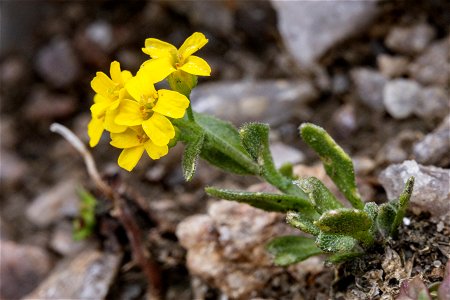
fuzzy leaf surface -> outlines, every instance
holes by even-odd
[[[327,211],[336,209],[344,207],[326,187],[320,180],[314,177],[309,177],[309,178],[298,180],[296,183],[302,190],[308,194],[309,198],[314,205],[317,212],[321,214]]]
[[[391,235],[395,233],[402,222],[404,216],[407,208],[413,191],[414,185],[414,177],[410,177],[407,181],[404,189],[398,199],[398,210],[396,214],[395,218],[393,222],[391,231]]]
[[[190,181],[195,173],[198,158],[201,152],[204,141],[205,135],[203,132],[190,142],[187,143],[184,152],[182,162],[183,175],[184,175],[186,181]]]
[[[275,256],[275,264],[281,266],[285,266],[293,264],[304,260],[312,256],[321,254],[323,253],[315,244],[314,240],[309,238],[297,236],[284,236],[273,239],[267,246],[268,252]]]
[[[379,210],[378,215],[376,220],[376,224],[380,233],[381,233],[383,237],[389,237],[394,228],[393,225],[396,217],[398,208],[397,209],[397,204],[392,202],[388,202],[390,203],[385,203],[379,206]]]
[[[309,123],[305,123],[300,126],[300,132],[303,139],[320,157],[321,160],[327,173],[339,189],[355,208],[362,209],[364,205],[357,189],[356,184],[353,164],[350,158],[323,128]]]
[[[319,219],[313,223],[322,231],[326,233],[338,234],[347,235],[351,235],[358,232],[368,230],[372,225],[372,221],[367,213],[361,210],[352,209],[344,208],[332,210],[326,212],[322,214]]]
[[[317,236],[320,232],[319,228],[315,225],[314,224],[314,219],[316,219],[320,216],[318,214],[313,217],[312,218],[304,214],[297,212],[291,211],[287,213],[286,218],[286,222],[292,226],[312,235]]]
[[[349,236],[320,232],[316,239],[316,245],[325,252],[329,252],[333,253],[338,252],[354,252],[352,251],[357,244],[357,240]]]

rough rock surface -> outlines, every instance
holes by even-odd
[[[434,28],[425,23],[420,23],[410,27],[394,27],[389,33],[386,38],[385,44],[391,49],[399,53],[406,54],[415,54],[419,53],[425,49],[433,38],[434,38],[435,34]]]
[[[411,176],[415,176],[415,183],[413,193],[411,199],[411,207],[415,213],[419,213],[423,211],[430,212],[434,217],[443,218],[448,224],[450,220],[450,170],[429,166],[418,165],[416,161],[410,160],[399,164],[391,165],[380,174],[379,179],[387,193],[388,199],[393,199],[399,196],[402,191],[407,180]]]
[[[402,119],[410,116],[413,112],[418,101],[419,96],[420,92],[420,85],[414,81],[405,79],[396,79],[387,83],[384,88],[383,93],[383,102],[388,113],[393,117],[397,119]]]
[[[76,257],[66,259],[59,263],[46,280],[39,285],[32,293],[26,296],[27,299],[104,299],[109,289],[109,287],[118,269],[121,259],[121,255],[104,253],[93,249],[88,249],[78,254]]]
[[[372,21],[377,12],[376,1],[306,1],[277,1],[273,0],[272,3],[278,14],[279,29],[289,50],[301,66],[312,66],[326,51],[339,42],[359,32]]]
[[[356,68],[351,72],[351,76],[356,88],[356,90],[358,95],[362,101],[364,103],[373,109],[380,111],[384,111],[383,98],[383,88],[387,82],[387,78],[380,73],[375,70],[367,68]]]
[[[188,218],[179,224],[176,233],[183,247],[187,248],[187,265],[191,273],[216,287],[229,297],[233,299],[247,299],[258,295],[271,279],[286,271],[281,268],[274,267],[270,256],[265,249],[265,244],[276,236],[291,234],[298,234],[298,231],[284,223],[282,215],[275,213],[268,213],[244,204],[221,200],[213,203],[209,208],[207,215],[196,215]],[[323,268],[321,262],[315,258],[312,268],[311,262],[306,261],[293,268],[289,269],[293,276],[304,278],[306,272],[300,267],[304,264],[309,266],[307,270],[320,272]]]

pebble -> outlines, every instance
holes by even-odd
[[[287,163],[296,164],[304,161],[305,158],[303,153],[299,150],[295,148],[280,142],[274,142],[276,143],[271,143],[270,148],[273,157],[274,163],[276,168],[280,168],[283,165]]]
[[[279,30],[288,49],[300,65],[304,67],[310,67],[314,65],[321,56],[338,43],[363,30],[365,26],[371,23],[377,13],[377,3],[373,1],[359,1],[355,2],[337,1],[326,2],[306,1],[280,1],[272,0],[271,2],[277,13]]]
[[[51,236],[50,242],[50,246],[54,251],[63,256],[68,256],[73,255],[87,247],[89,241],[85,240],[75,241],[73,237],[73,225],[68,222],[60,222],[54,229]]]
[[[112,50],[113,43],[114,39],[112,26],[106,21],[102,20],[98,20],[90,24],[89,24],[85,30],[85,34],[88,39],[95,43],[99,46],[104,50],[108,52]]]
[[[435,218],[442,218],[445,223],[450,224],[450,216],[449,212],[450,206],[450,169],[445,169],[432,166],[427,166],[419,165],[415,160],[409,160],[399,164],[391,165],[380,173],[379,180],[386,191],[389,200],[397,198],[401,193],[408,178],[411,176],[415,176],[415,183],[413,193],[411,199],[411,208],[414,213],[427,212],[431,213]]]
[[[429,87],[421,90],[419,95],[417,104],[414,109],[414,114],[422,119],[431,121],[438,120],[442,120],[446,115],[449,111],[449,99],[448,92],[444,88],[438,87]]]
[[[433,28],[428,24],[424,23],[420,23],[410,27],[395,27],[391,29],[386,38],[385,43],[388,48],[402,54],[413,55],[421,52],[425,49],[435,36],[435,32]]]
[[[13,56],[6,59],[1,63],[0,68],[0,80],[2,88],[9,87],[15,87],[19,85],[24,79],[28,75],[27,70],[27,66],[25,60],[21,57],[17,56]]]
[[[419,100],[419,96],[421,88],[417,82],[411,80],[403,79],[395,79],[390,81],[384,86],[383,93],[383,101],[385,108],[390,115],[396,119],[402,119],[406,118],[411,115],[414,111],[417,104]]]
[[[72,96],[68,94],[58,94],[52,93],[46,89],[41,87],[36,87],[32,89],[30,98],[28,99],[24,109],[24,116],[31,121],[49,121],[62,118],[67,117],[74,113],[77,107],[77,100]]]
[[[389,78],[400,77],[407,73],[409,64],[409,62],[407,58],[403,56],[393,56],[386,54],[382,54],[377,57],[377,65],[381,73],[385,76]]]
[[[208,113],[236,124],[240,124],[251,121],[260,121],[279,124],[292,117],[300,114],[306,104],[318,98],[318,92],[314,86],[308,81],[265,80],[263,81],[225,81],[214,83],[206,83],[201,85],[194,89],[191,96],[193,108],[196,112]]]
[[[75,187],[77,186],[77,181],[73,179],[66,179],[68,180],[62,181],[55,186],[46,191],[43,192],[33,200],[28,208],[27,208],[25,213],[28,220],[37,226],[42,227],[48,226],[50,224],[67,216],[74,216],[78,214],[79,208],[79,198],[75,191]]]
[[[354,131],[358,129],[358,124],[356,118],[355,109],[354,105],[350,104],[344,104],[335,111],[331,117],[336,130],[341,136],[347,137],[354,133]]]
[[[5,299],[19,299],[34,289],[45,277],[52,267],[51,259],[47,252],[43,249],[35,246],[30,245],[18,244],[12,241],[2,240],[1,242],[0,261],[0,298]]]
[[[450,160],[449,156],[450,150],[450,115],[448,115],[436,129],[417,142],[413,146],[413,153],[416,160],[420,163],[428,165],[439,165],[443,166],[448,165]]]
[[[120,265],[122,255],[102,252],[94,249],[86,249],[74,257],[70,257],[62,261],[56,266],[52,272],[32,293],[28,294],[25,298],[30,299],[104,299],[117,272]]]
[[[7,188],[7,189],[16,187],[25,177],[27,175],[29,168],[25,161],[13,151],[6,150],[2,148],[0,148],[1,165],[0,170],[0,180],[2,188]]]
[[[410,66],[409,71],[409,75],[419,82],[425,85],[438,85],[447,88],[449,84],[448,57],[450,50],[450,37],[432,43]]]
[[[36,70],[48,83],[55,87],[60,88],[69,86],[78,79],[80,72],[80,65],[77,57],[69,41],[65,39],[56,38],[47,45],[38,50],[36,58]]]
[[[377,111],[384,111],[383,98],[383,89],[387,82],[387,78],[376,70],[368,68],[356,68],[351,71],[351,76],[352,80],[355,85],[357,94],[363,103],[369,107]]]

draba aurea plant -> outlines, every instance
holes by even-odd
[[[204,34],[195,32],[179,48],[154,38],[148,38],[142,51],[151,57],[145,61],[135,75],[121,68],[119,62],[111,62],[110,76],[99,71],[90,84],[95,92],[94,103],[91,107],[92,119],[88,126],[91,147],[97,145],[104,130],[110,133],[111,145],[122,150],[118,160],[119,166],[129,171],[134,168],[145,151],[151,159],[158,159],[163,156],[179,141],[185,145],[182,166],[184,177],[188,181],[193,177],[199,157],[222,170],[242,175],[255,175],[277,188],[281,193],[258,193],[207,187],[206,192],[211,196],[245,203],[264,210],[287,213],[287,223],[312,237],[291,236],[277,237],[268,244],[267,249],[274,255],[276,265],[287,265],[301,261],[313,255],[330,253],[328,261],[339,262],[367,253],[375,244],[381,244],[394,235],[402,221],[413,189],[414,178],[409,179],[402,194],[394,201],[378,205],[374,202],[364,202],[361,198],[356,185],[352,160],[321,127],[308,123],[300,125],[300,136],[320,156],[326,172],[349,202],[353,208],[345,207],[318,178],[294,178],[291,166],[275,167],[269,147],[269,125],[261,123],[248,123],[237,129],[230,123],[205,114],[197,113],[192,110],[189,98],[192,90],[197,84],[197,76],[210,76],[211,69],[207,62],[194,54],[208,42]],[[170,89],[156,89],[154,85],[166,79]]]

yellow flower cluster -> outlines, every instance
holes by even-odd
[[[123,149],[118,159],[119,166],[129,171],[134,168],[145,151],[153,159],[158,159],[168,153],[169,143],[175,136],[175,128],[170,120],[182,118],[190,104],[188,98],[178,91],[163,89],[156,90],[154,85],[170,76],[176,76],[182,80],[188,76],[209,76],[211,71],[209,64],[199,57],[192,55],[209,41],[202,33],[197,32],[187,38],[179,49],[170,44],[154,38],[147,38],[143,52],[149,55],[150,59],[144,62],[134,77],[129,71],[121,70],[119,62],[115,61],[110,64],[110,77],[99,71],[91,82],[91,87],[95,92],[94,103],[91,107],[92,119],[88,125],[88,132],[91,147],[97,146],[104,130],[110,131],[111,140],[110,144],[116,148]]]

